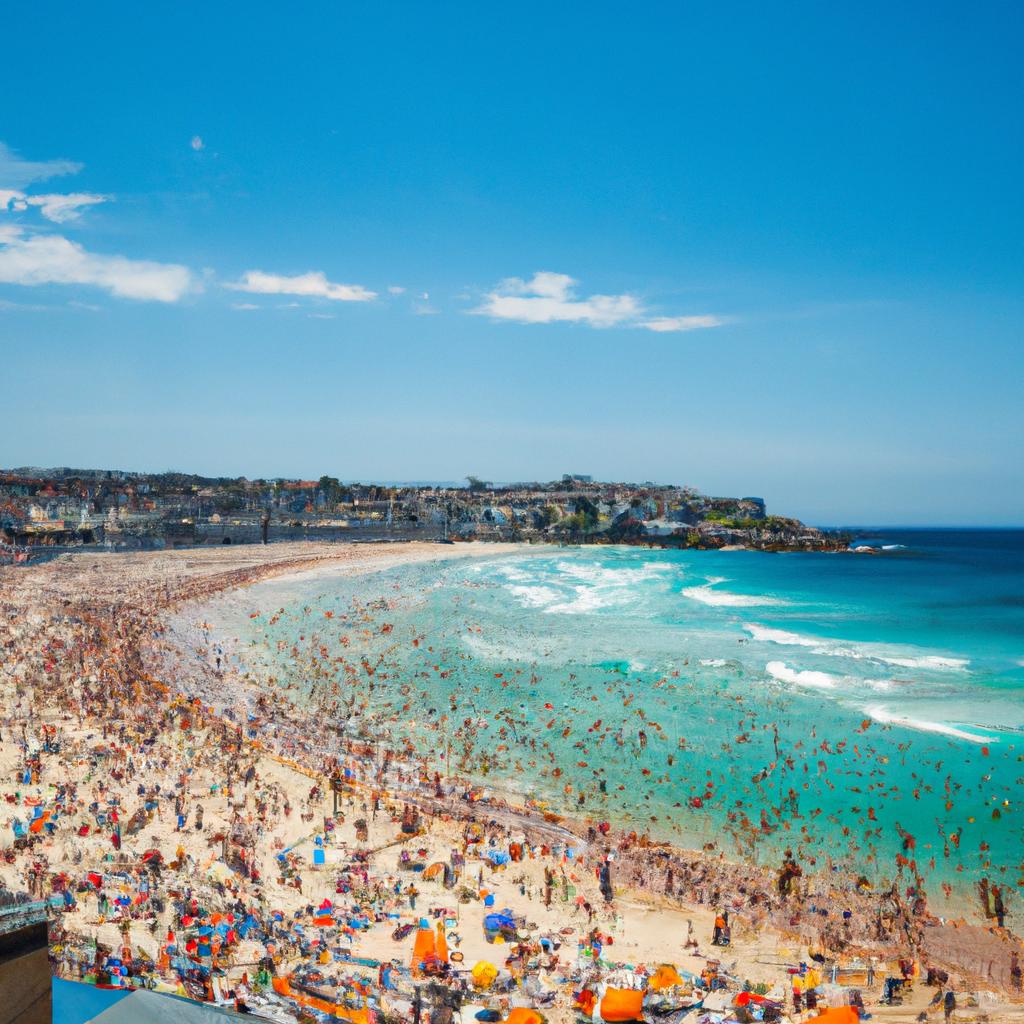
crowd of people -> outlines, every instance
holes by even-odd
[[[43,566],[5,570],[0,585],[0,797],[6,814],[0,850],[0,900],[45,899],[51,912],[51,959],[56,977],[116,990],[146,987],[278,1020],[429,1021],[696,1020],[705,1022],[812,1019],[825,1008],[883,1020],[888,1005],[918,1006],[927,1019],[986,1012],[987,990],[1010,1021],[1021,984],[1018,942],[1005,927],[1005,897],[988,891],[1000,919],[991,930],[963,925],[952,931],[975,948],[995,949],[985,975],[949,953],[949,927],[931,916],[920,880],[909,873],[885,892],[839,873],[807,872],[790,851],[774,866],[732,863],[718,852],[682,851],[606,821],[572,820],[502,798],[419,757],[325,727],[306,707],[236,676],[214,637],[185,651],[166,635],[165,614],[216,592],[317,563],[314,551],[247,565],[161,556],[101,567],[83,588],[83,567]]]

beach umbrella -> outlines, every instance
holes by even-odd
[[[487,961],[478,961],[471,970],[471,976],[473,983],[477,988],[484,989],[491,988],[498,975],[498,970],[495,965]]]

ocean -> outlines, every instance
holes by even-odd
[[[249,590],[252,609],[223,613],[216,630],[238,638],[242,661],[276,683],[292,682],[332,723],[420,751],[442,775],[450,771],[576,815],[608,820],[662,838],[772,863],[787,846],[809,865],[857,871],[880,883],[895,876],[898,858],[914,859],[927,880],[965,891],[983,877],[1017,885],[1024,844],[1024,531],[878,530],[856,542],[871,551],[835,554],[667,551],[622,547],[542,547],[432,564],[412,564],[366,575],[270,581]]]

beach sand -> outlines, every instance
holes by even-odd
[[[5,848],[14,836],[7,819],[29,820],[36,803],[52,814],[54,824],[0,862],[0,879],[8,891],[50,895],[53,880],[75,892],[75,909],[57,915],[62,975],[74,977],[88,935],[116,951],[126,944],[155,961],[154,978],[173,991],[174,972],[160,967],[172,929],[184,940],[181,908],[189,888],[204,912],[281,920],[273,943],[279,975],[320,963],[319,946],[302,948],[292,924],[336,951],[323,972],[350,970],[337,953],[409,966],[415,932],[396,942],[392,931],[441,910],[465,969],[484,959],[502,968],[511,948],[487,943],[482,921],[493,910],[508,909],[531,938],[510,970],[529,981],[500,998],[492,992],[470,994],[470,1005],[543,1004],[548,1021],[573,1021],[572,991],[610,971],[593,969],[594,933],[603,941],[602,962],[655,968],[664,961],[699,976],[714,959],[732,991],[760,982],[790,1006],[787,967],[818,953],[844,965],[875,963],[876,983],[862,991],[877,1021],[913,1020],[933,996],[922,980],[902,1008],[876,1006],[882,980],[900,955],[949,971],[958,992],[957,1020],[1024,1020],[1020,1005],[1010,1002],[1009,952],[1020,944],[1008,931],[914,919],[907,910],[885,939],[868,938],[868,923],[879,899],[808,877],[784,905],[771,901],[772,875],[690,851],[663,851],[616,832],[594,841],[583,822],[546,820],[540,811],[496,798],[490,805],[460,800],[463,784],[442,787],[415,763],[377,751],[339,749],[338,764],[352,772],[336,818],[322,749],[309,738],[324,729],[301,706],[288,704],[233,668],[215,669],[211,646],[232,640],[210,635],[203,616],[210,600],[247,601],[245,588],[274,576],[373,572],[408,562],[496,555],[497,545],[329,545],[300,543],[131,554],[68,556],[38,565],[0,571],[0,796],[5,812]],[[253,980],[267,941],[241,938],[220,952],[215,996]],[[305,908],[359,899],[371,922],[367,929],[318,928]],[[819,918],[802,913],[812,893],[818,906],[855,907],[854,923],[841,951]],[[466,856],[458,884],[448,890],[408,866],[451,862],[453,850]],[[732,942],[726,949],[709,945],[716,913],[725,906],[732,911]],[[615,898],[606,904],[598,887],[597,870],[609,855]],[[233,837],[246,852],[245,873],[223,866]],[[270,1015],[294,1004],[253,994],[249,1005]],[[79,885],[93,871],[102,877],[101,889],[112,903],[102,921],[97,889]],[[664,865],[668,856],[681,866],[671,899],[664,892]],[[494,868],[480,850],[506,854],[512,844],[523,859]],[[387,995],[402,1015],[413,982],[403,977],[400,993]],[[148,850],[160,851],[164,867],[156,874],[140,865]],[[556,964],[535,946],[541,935],[558,944]],[[557,876],[550,908],[543,901],[545,868]],[[419,809],[418,833],[409,837],[403,830],[412,809]],[[38,750],[44,724],[59,752]],[[322,866],[311,863],[318,835],[326,849]],[[466,844],[467,827],[482,830],[483,842]],[[177,831],[176,805],[186,812],[186,829]],[[409,883],[420,890],[412,909]]]

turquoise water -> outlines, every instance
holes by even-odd
[[[443,772],[448,767],[579,813],[693,843],[713,842],[728,854],[770,859],[790,845],[806,859],[852,867],[880,880],[893,875],[896,853],[907,852],[934,881],[968,883],[984,875],[1016,884],[1021,860],[1024,778],[1024,533],[1003,531],[886,531],[866,540],[879,554],[768,555],[749,552],[670,552],[623,548],[556,548],[414,566],[363,576],[263,584],[250,592],[257,615],[219,624],[243,639],[243,658],[277,679],[296,682],[331,716],[395,743],[408,741]],[[908,832],[917,849],[903,849]]]

